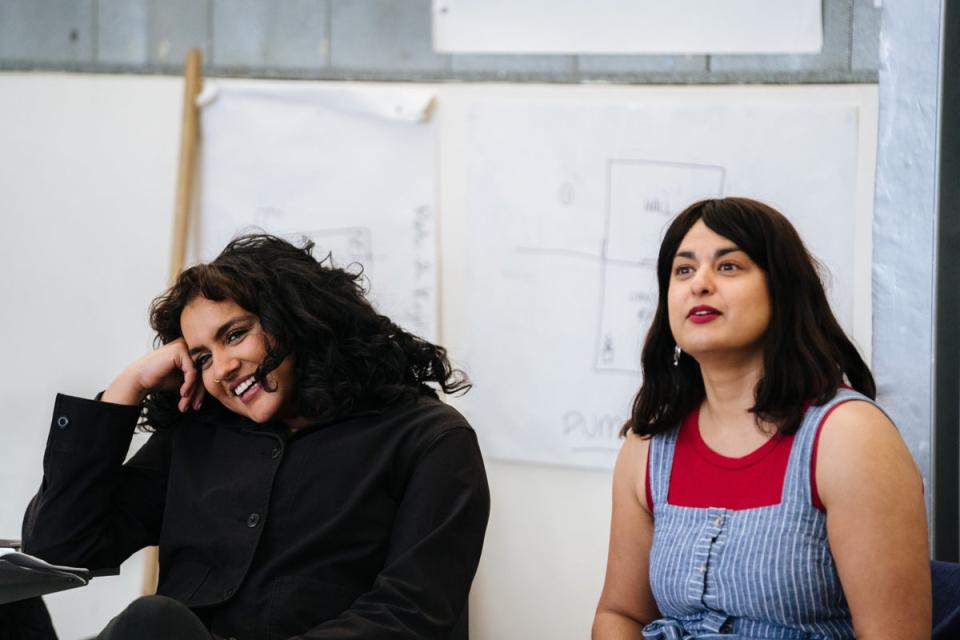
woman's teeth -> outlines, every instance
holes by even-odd
[[[240,396],[250,388],[256,382],[255,377],[252,376],[246,380],[242,382],[234,388],[234,393],[236,396]]]

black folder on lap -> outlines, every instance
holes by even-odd
[[[92,576],[88,569],[52,565],[38,558],[10,550],[0,549],[0,605],[11,602],[86,585]]]

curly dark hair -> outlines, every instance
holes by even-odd
[[[267,392],[266,375],[292,354],[296,381],[295,400],[300,415],[320,422],[414,398],[431,383],[446,393],[466,392],[471,386],[464,372],[451,366],[445,349],[404,331],[387,317],[378,313],[365,297],[361,268],[357,274],[333,266],[330,254],[318,261],[312,254],[314,243],[305,239],[301,248],[273,235],[253,234],[234,238],[213,262],[196,265],[182,272],[173,285],[150,305],[150,324],[157,333],[156,344],[166,344],[181,337],[180,316],[186,306],[198,296],[214,301],[230,300],[257,316],[268,339],[266,357],[255,374]],[[153,392],[144,401],[142,426],[149,431],[170,426],[180,419],[175,392]],[[201,412],[224,409],[208,397]]]
[[[818,271],[819,264],[806,248],[796,230],[782,213],[760,202],[746,198],[731,197],[698,201],[679,214],[668,227],[660,248],[657,265],[658,305],[644,344],[641,359],[643,383],[634,400],[631,417],[620,434],[652,435],[673,429],[706,396],[699,364],[685,352],[675,367],[673,363],[675,342],[669,325],[667,299],[673,261],[681,241],[696,222],[702,220],[707,227],[737,244],[767,275],[772,315],[763,339],[763,372],[755,390],[755,403],[751,410],[758,418],[776,424],[779,432],[788,435],[799,430],[806,403],[822,404],[834,396],[839,386],[847,384],[872,399],[877,395],[873,375],[831,311]]]

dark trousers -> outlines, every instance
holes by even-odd
[[[0,640],[57,640],[57,636],[52,625],[50,616],[44,603],[40,597],[28,599],[0,605]]]
[[[138,598],[108,624],[95,640],[211,640],[211,635],[197,616],[187,607],[178,601],[164,596],[154,595]]]

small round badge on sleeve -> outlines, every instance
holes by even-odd
[[[69,426],[70,422],[69,418],[65,415],[61,415],[56,419],[56,424],[59,429],[64,429]]]

